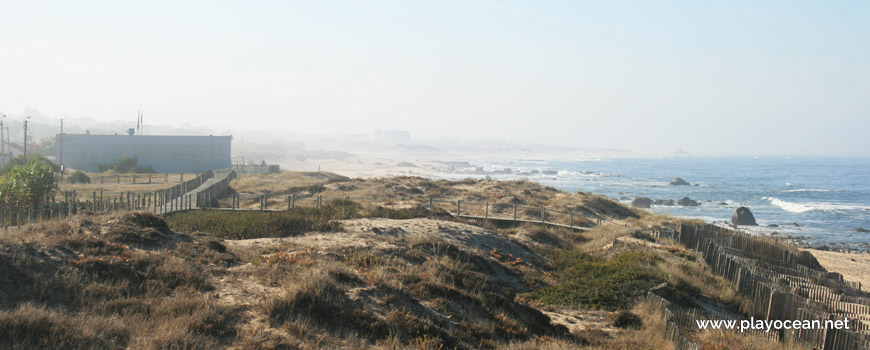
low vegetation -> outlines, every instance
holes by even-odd
[[[0,175],[0,206],[7,207],[16,207],[27,208],[38,207],[47,204],[54,195],[57,190],[57,182],[53,168],[45,163],[36,159],[32,159],[26,163],[19,165],[11,165],[7,164],[2,175]]]
[[[107,217],[84,216],[72,221],[55,221],[33,226],[19,236],[6,239],[0,246],[0,269],[4,270],[0,299],[0,347],[9,349],[50,348],[98,349],[117,348],[181,348],[218,346],[224,339],[233,337],[236,311],[216,304],[202,293],[214,288],[207,278],[213,269],[183,247],[191,238],[169,232],[162,220],[147,214],[127,214]],[[152,236],[155,230],[171,237],[153,242],[142,238]],[[99,232],[112,232],[104,236]]]
[[[68,176],[67,180],[69,183],[78,184],[87,184],[91,183],[91,180],[89,176],[85,173],[81,171],[78,170]]]
[[[243,211],[235,212],[224,210],[207,210],[184,212],[171,215],[168,220],[172,227],[182,232],[206,232],[217,237],[229,239],[276,238],[300,235],[309,232],[332,232],[341,231],[341,225],[335,220],[366,217],[380,217],[392,219],[408,219],[438,214],[422,206],[395,209],[378,206],[364,206],[352,201],[332,200],[319,207],[304,207],[286,211]]]
[[[69,220],[46,222],[0,238],[0,348],[19,349],[55,347],[75,349],[135,348],[154,349],[313,349],[317,348],[436,349],[673,349],[674,345],[666,336],[660,310],[642,297],[652,289],[674,303],[744,314],[746,299],[736,293],[726,281],[710,274],[702,259],[670,242],[654,239],[648,232],[678,224],[676,220],[634,211],[591,195],[563,193],[525,182],[433,181],[411,178],[363,181],[326,177],[321,194],[375,191],[420,196],[415,189],[464,198],[484,196],[478,187],[505,189],[505,194],[494,201],[534,203],[549,196],[617,222],[600,225],[585,232],[530,224],[497,226],[489,222],[452,220],[443,211],[409,203],[363,203],[341,200],[324,202],[320,208],[301,208],[280,212],[189,211],[162,218],[146,213],[77,216]],[[784,349],[783,345],[744,335],[703,333],[689,335],[705,349],[744,348]],[[319,190],[316,182],[284,188],[296,192]]]
[[[100,172],[112,171],[114,173],[153,173],[155,169],[150,165],[139,165],[137,156],[125,154],[116,162],[109,164],[100,164],[98,168]]]
[[[555,251],[548,255],[552,258],[555,277],[560,283],[541,290],[534,294],[537,299],[547,304],[564,305],[582,308],[604,309],[610,311],[628,308],[632,301],[646,293],[649,289],[666,281],[664,277],[654,269],[659,257],[651,253],[640,251],[625,251],[609,257],[601,257],[573,251]]]

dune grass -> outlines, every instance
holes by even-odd
[[[582,308],[603,309],[612,311],[629,307],[632,300],[650,288],[665,281],[664,277],[653,268],[659,258],[655,255],[646,252],[628,251],[606,258],[575,251],[556,250],[549,254],[553,261],[554,274],[559,284],[537,291],[534,296],[542,302],[555,305],[565,305]]]

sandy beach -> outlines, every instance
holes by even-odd
[[[810,249],[805,249],[813,254],[822,266],[830,272],[837,272],[843,275],[844,279],[848,281],[860,282],[863,290],[867,290],[867,286],[870,286],[870,254],[866,253],[848,253],[825,251]]]

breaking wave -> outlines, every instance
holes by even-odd
[[[811,202],[803,203],[797,203],[785,201],[774,197],[763,197],[762,199],[768,200],[771,204],[789,212],[796,213],[803,213],[811,211],[838,211],[861,210],[870,210],[870,206],[844,204],[824,203]]]

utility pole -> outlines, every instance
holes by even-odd
[[[63,161],[63,138],[64,140],[63,131],[63,118],[60,118],[60,153],[61,175],[61,182],[63,182],[65,167]]]
[[[7,115],[3,115],[0,119],[0,166],[6,165],[4,159],[6,155],[5,152],[5,140],[3,137],[3,120],[6,116]]]
[[[30,117],[26,117],[26,118],[24,121],[24,142],[23,146],[24,152],[23,150],[24,160],[26,163],[27,159],[27,121],[28,123],[27,118],[29,118]]]

